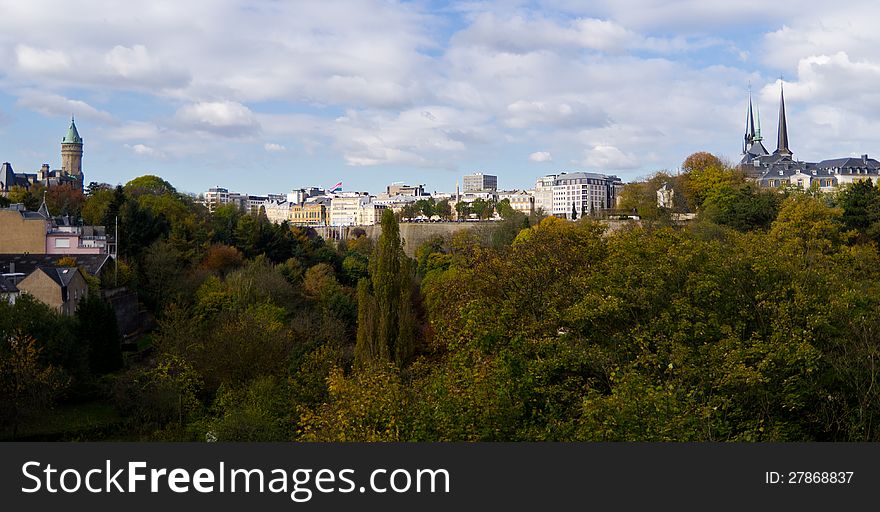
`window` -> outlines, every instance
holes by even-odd
[[[56,238],[55,241],[55,248],[70,248],[70,239],[66,238]]]

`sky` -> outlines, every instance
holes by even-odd
[[[706,150],[736,163],[740,156],[749,89],[760,112],[766,148],[775,149],[780,82],[784,83],[790,145],[797,159],[811,161],[843,156],[880,155],[880,3],[872,1],[640,0],[453,1],[335,0],[311,1],[209,0],[125,2],[103,0],[45,1],[0,0],[0,161],[10,161],[17,172],[34,172],[44,163],[60,168],[60,144],[72,115],[85,142],[83,164],[86,182],[124,183],[145,173],[162,176],[182,191],[198,193],[216,185],[251,194],[280,193],[307,186],[329,187],[342,180],[345,190],[384,191],[387,184],[400,181],[450,193],[464,174],[479,172],[498,175],[500,189],[531,188],[538,176],[561,172],[587,171],[615,174],[628,181],[662,170],[675,171],[690,153]]]

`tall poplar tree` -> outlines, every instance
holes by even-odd
[[[382,217],[382,233],[370,259],[370,280],[362,279],[358,285],[358,331],[355,355],[357,364],[366,365],[374,363],[393,362],[402,367],[413,352],[415,322],[412,307],[412,283],[414,268],[402,248],[398,223],[392,210],[385,210]]]

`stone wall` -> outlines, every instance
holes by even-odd
[[[478,226],[486,226],[491,222],[437,222],[415,223],[404,222],[400,224],[400,230],[406,254],[413,257],[417,248],[426,241],[436,236],[441,236],[445,237],[463,229],[472,229]],[[352,230],[359,229],[365,231],[367,236],[374,240],[378,239],[381,234],[381,225],[350,227],[331,227],[317,228],[317,232],[326,239],[338,240],[351,238]],[[599,222],[607,227],[609,233],[628,225],[639,222],[630,220],[603,220]]]

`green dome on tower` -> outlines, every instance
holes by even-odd
[[[78,133],[74,120],[72,115],[70,126],[66,135],[62,140],[62,144],[83,144],[83,140]]]

